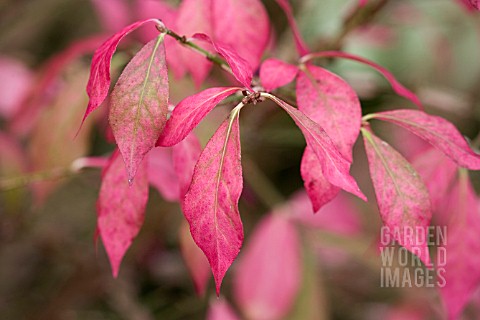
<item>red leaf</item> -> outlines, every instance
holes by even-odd
[[[362,130],[371,176],[382,220],[387,229],[399,244],[418,256],[427,266],[431,266],[426,237],[431,217],[431,206],[428,191],[418,174],[410,164],[395,150],[385,142],[381,140],[370,131],[366,129]],[[424,228],[423,232],[418,233],[417,228]]]
[[[365,6],[367,5],[369,0],[359,0],[358,6],[361,7]]]
[[[302,276],[300,239],[294,225],[284,216],[277,214],[267,216],[261,221],[255,230],[235,270],[234,287],[234,293],[237,302],[241,307],[248,319],[282,319],[292,307],[300,285]]]
[[[248,62],[252,69],[256,69],[260,63],[260,59],[269,41],[270,27],[268,15],[261,1],[259,0],[212,0],[213,24],[213,38],[215,42],[219,41],[231,47],[240,56]],[[196,32],[206,33],[199,30]]]
[[[213,33],[212,18],[211,0],[183,0],[178,10],[178,14],[176,22],[176,27],[179,33],[187,37],[191,37],[194,34],[199,32],[211,35]],[[204,57],[193,51],[185,48],[181,48],[180,51],[182,61],[188,71],[191,73],[197,88],[201,85],[207,76],[211,69],[212,63]]]
[[[300,111],[296,109],[274,96],[266,94],[266,96],[274,101],[290,115],[302,132],[305,137],[307,144],[315,153],[321,165],[323,174],[330,183],[343,189],[365,200],[366,198],[358,187],[354,179],[350,176],[349,171],[351,163],[339,152],[330,138],[324,130],[317,124]]]
[[[289,83],[294,80],[298,72],[298,67],[284,62],[277,59],[271,58],[264,61],[261,66],[260,71],[260,79],[263,86],[266,91],[270,92]]]
[[[373,68],[379,72],[388,80],[392,87],[395,92],[399,95],[411,101],[419,107],[423,108],[421,103],[417,96],[412,92],[405,87],[398,81],[396,79],[392,73],[391,73],[385,68],[367,59],[351,54],[339,51],[325,51],[316,53],[306,56],[304,60],[308,60],[314,57],[338,57],[355,61],[365,64]]]
[[[480,261],[478,253],[480,250],[480,239],[478,235],[478,230],[480,230],[480,216],[478,203],[478,199],[468,178],[467,172],[463,171],[459,179],[450,193],[444,204],[445,215],[449,216],[451,221],[447,224],[448,232],[448,240],[444,245],[446,253],[442,258],[446,258],[446,262],[438,256],[437,265],[438,270],[443,267],[444,271],[443,273],[445,285],[440,287],[440,293],[448,314],[448,319],[459,319],[462,311],[471,298],[476,289],[480,286],[480,269],[478,268]]]
[[[128,34],[139,27],[148,22],[156,22],[159,20],[153,19],[146,19],[148,20],[138,21],[126,27],[114,35],[106,41],[96,50],[92,59],[90,74],[90,77],[87,86],[87,92],[90,99],[84,116],[82,122],[86,119],[86,117],[100,105],[105,99],[107,97],[110,86],[110,65],[112,57],[120,41]]]
[[[474,170],[480,170],[480,155],[473,152],[469,145],[453,124],[442,118],[437,116],[433,116],[417,110],[409,110],[403,109],[377,113],[370,115],[371,118],[387,121],[403,127],[431,144],[443,152],[460,166]]]
[[[188,190],[191,183],[192,178],[195,166],[201,153],[201,146],[199,141],[197,137],[192,133],[183,140],[172,148],[172,155],[174,168],[178,178],[180,187],[180,199],[183,199]]]
[[[416,157],[414,159],[412,164],[422,178],[429,191],[433,211],[438,211],[441,207],[445,197],[449,196],[449,189],[457,172],[457,165],[447,157],[442,154],[438,149],[430,148]]]
[[[163,42],[163,34],[143,47],[134,57],[125,68],[118,80],[112,94],[109,117],[110,123],[117,143],[126,165],[129,181],[134,178],[137,167],[144,157],[154,146],[166,122],[168,109],[168,79]]]
[[[172,159],[172,150],[169,148],[153,148],[148,154],[148,173],[149,183],[157,189],[160,194],[165,200],[172,201],[179,201],[180,189],[179,180],[176,173]]]
[[[302,56],[308,53],[309,51],[308,47],[302,37],[299,30],[294,18],[292,9],[288,1],[289,0],[276,0],[277,4],[282,8],[286,15],[291,29],[292,29],[293,34],[297,50],[300,56]]]
[[[112,269],[113,276],[117,277],[120,265],[124,255],[141,228],[144,220],[144,212],[148,197],[147,163],[144,161],[139,167],[136,179],[130,187],[127,181],[127,173],[123,162],[117,150],[111,157],[109,165],[104,169],[97,207],[98,218],[97,223],[97,232],[101,237],[108,255]]]
[[[219,102],[242,88],[230,87],[218,87],[216,88],[210,88],[188,97],[181,101],[174,109],[168,121],[157,142],[157,145],[162,146],[171,146],[176,144],[183,140],[198,124]]]
[[[223,299],[217,299],[213,300],[212,298],[211,302],[207,315],[206,319],[209,320],[239,320],[239,318],[232,309],[230,305]]]
[[[238,201],[243,187],[242,172],[240,158],[240,142],[238,114],[233,114],[219,128],[207,144],[200,157],[195,168],[190,188],[185,197],[182,207],[185,215],[190,225],[190,230],[195,242],[207,256],[215,279],[217,294],[219,294],[222,279],[235,258],[238,254],[243,241],[243,228],[238,209]]]
[[[342,79],[336,75],[324,69],[310,65],[304,68],[299,74],[297,82],[297,98],[298,108],[311,119],[320,125],[331,138],[339,150],[346,159],[352,161],[352,148],[357,138],[360,131],[361,121],[361,111],[360,102],[354,90]]]
[[[210,266],[204,254],[194,242],[190,233],[188,224],[184,219],[180,228],[179,237],[180,237],[179,242],[182,255],[188,269],[193,280],[195,288],[197,294],[201,296],[205,294],[207,283],[211,275],[210,270]]]
[[[341,189],[338,187],[330,183],[325,177],[323,173],[321,164],[319,163],[318,158],[314,151],[310,147],[306,146],[301,163],[301,175],[304,182],[304,186],[309,196],[314,213],[316,213],[326,204],[334,199],[338,194]]]
[[[248,62],[243,57],[239,56],[237,52],[231,47],[219,41],[212,41],[208,35],[200,33],[196,33],[193,37],[200,40],[204,41],[212,45],[215,49],[227,62],[231,68],[234,76],[237,80],[247,88],[251,89],[251,82],[253,77],[253,73],[252,68]]]

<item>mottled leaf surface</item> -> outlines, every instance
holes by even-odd
[[[321,164],[318,160],[317,156],[311,148],[307,146],[304,151],[303,157],[302,157],[300,170],[302,178],[304,182],[304,186],[309,196],[313,210],[316,213],[326,204],[336,197],[341,189],[338,187],[330,183],[326,178],[323,173]]]
[[[317,123],[313,121],[300,111],[294,108],[278,98],[271,96],[272,99],[290,115],[302,132],[305,137],[307,143],[307,147],[310,147],[316,155],[322,167],[322,171],[327,180],[332,184],[345,190],[365,200],[365,197],[358,187],[356,182],[349,172],[351,163],[339,152],[333,142],[327,134]]]
[[[428,191],[420,177],[407,160],[389,145],[377,137],[367,129],[362,129],[365,147],[368,159],[370,173],[374,188],[381,217],[386,228],[399,244],[418,256],[427,266],[431,266],[430,257],[428,253],[426,236],[432,213]],[[423,232],[419,233],[416,228],[424,228]],[[408,234],[413,232],[413,236],[408,236]]]
[[[212,269],[216,285],[217,294],[219,293],[221,282],[226,272],[239,252],[243,241],[243,228],[238,209],[238,202],[243,186],[242,172],[240,158],[240,144],[238,114],[232,118],[225,120],[207,144],[200,157],[195,168],[190,188],[184,199],[182,207],[186,218],[190,225],[191,233],[195,242],[206,255]]]
[[[155,19],[148,19],[146,20],[138,21],[126,27],[114,35],[106,41],[96,50],[92,59],[90,74],[90,77],[87,84],[87,93],[90,99],[83,120],[103,102],[107,96],[110,86],[110,65],[112,57],[120,41],[128,34],[139,27],[148,22],[158,21]]]
[[[260,80],[263,86],[266,91],[270,92],[289,83],[294,80],[298,72],[298,67],[274,58],[269,58],[262,63],[260,70]]]
[[[230,87],[214,87],[202,91],[196,94],[183,99],[174,109],[163,130],[157,142],[157,145],[164,146],[171,146],[176,144],[183,140],[200,122],[220,101],[233,94],[242,88]]]
[[[147,153],[153,148],[167,120],[169,87],[163,40],[164,35],[161,35],[147,44],[136,54],[123,71],[112,93],[109,116],[109,120],[114,136],[126,165],[129,180],[132,180],[139,164]]]
[[[116,151],[112,156],[108,165],[104,170],[102,177],[102,182],[97,203],[97,231],[101,238],[109,258],[112,270],[113,276],[117,277],[122,259],[142,226],[144,219],[144,212],[148,198],[148,188],[147,165],[146,161],[142,162],[138,169],[136,178],[130,187],[129,185],[124,163],[118,151]]]
[[[401,126],[425,140],[443,152],[460,166],[474,170],[480,170],[480,155],[475,153],[468,144],[465,139],[454,125],[448,121],[440,117],[431,115],[421,111],[415,110],[400,109],[372,114],[372,118],[387,121]]]
[[[304,67],[298,76],[296,92],[298,108],[311,119],[320,125],[330,137],[344,157],[352,162],[352,148],[357,138],[360,131],[361,121],[361,111],[360,102],[355,92],[348,83],[336,75],[320,67],[310,65]]]
[[[477,196],[468,178],[468,174],[465,170],[456,182],[448,198],[446,198],[444,204],[445,216],[449,216],[451,220],[447,223],[448,237],[444,247],[446,251],[446,261],[441,260],[437,260],[437,266],[443,266],[444,270],[445,285],[439,288],[441,296],[447,311],[449,320],[460,319],[462,311],[480,285],[480,257],[478,253],[480,250],[480,240],[478,232],[480,229],[480,215]]]

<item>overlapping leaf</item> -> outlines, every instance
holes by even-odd
[[[275,214],[266,217],[256,228],[236,268],[234,283],[234,291],[236,300],[249,319],[282,319],[288,312],[292,306],[301,283],[302,273],[300,240],[294,225],[288,220],[287,216]]]
[[[157,145],[162,146],[171,146],[176,144],[183,140],[199,123],[218,103],[230,95],[241,89],[237,87],[213,87],[215,88],[210,88],[188,97],[181,101],[174,109],[168,121],[157,142]]]
[[[142,162],[138,169],[136,178],[130,187],[129,185],[124,163],[118,151],[112,155],[109,165],[103,170],[102,183],[97,204],[97,231],[102,240],[111,264],[113,276],[117,277],[122,259],[142,226],[144,219],[144,212],[148,197],[148,188],[147,165],[146,161]]]
[[[206,255],[212,269],[218,295],[223,277],[235,258],[238,254],[243,241],[243,228],[238,209],[238,202],[243,187],[242,172],[240,158],[240,142],[238,113],[234,113],[218,129],[208,143],[202,153],[195,168],[190,188],[185,197],[182,206],[186,218],[190,225],[191,234],[196,243]]]
[[[300,111],[294,108],[283,101],[271,95],[270,98],[286,111],[290,115],[302,132],[305,137],[307,143],[307,147],[310,147],[317,157],[322,168],[322,172],[329,183],[341,188],[365,200],[367,200],[358,187],[356,182],[349,172],[351,163],[339,152],[333,142],[327,134],[317,123],[313,121]]]
[[[156,22],[156,19],[148,19],[146,20],[138,21],[126,27],[114,35],[106,41],[96,50],[92,59],[90,74],[90,77],[87,86],[87,93],[90,99],[83,120],[103,102],[107,96],[110,86],[110,65],[112,57],[120,41],[128,34],[134,30],[148,22]]]
[[[235,78],[242,84],[247,88],[251,88],[251,83],[253,76],[253,71],[248,61],[243,58],[231,47],[219,41],[212,41],[208,35],[200,33],[196,33],[193,37],[208,43],[212,45],[217,52],[226,60],[230,67]]]
[[[437,266],[443,269],[444,285],[440,287],[440,294],[447,310],[449,320],[459,319],[463,310],[480,284],[480,271],[478,267],[480,263],[480,257],[478,253],[480,250],[480,239],[477,232],[480,228],[480,215],[478,203],[478,199],[465,171],[459,178],[456,182],[448,198],[445,198],[443,215],[450,217],[450,221],[447,223],[448,239],[443,245],[446,251],[444,256],[439,255],[437,261]]]
[[[425,140],[443,152],[460,166],[474,170],[480,170],[480,155],[475,153],[470,147],[463,136],[459,132],[453,124],[446,120],[437,116],[433,116],[417,110],[409,110],[403,109],[377,113],[371,115],[371,118],[387,121],[401,126]]]
[[[201,147],[200,143],[195,135],[191,133],[183,140],[172,148],[172,157],[174,169],[178,178],[179,184],[179,198],[183,199],[188,190],[189,186],[190,186],[195,166],[201,153]]]
[[[213,24],[213,40],[216,42],[220,41],[224,44],[232,48],[240,56],[247,61],[251,68],[256,69],[260,63],[260,60],[264,51],[268,44],[270,36],[270,25],[267,13],[261,0],[212,0]]]
[[[411,101],[419,107],[422,108],[422,105],[418,97],[411,91],[404,86],[396,79],[394,75],[385,68],[367,59],[351,54],[345,52],[337,51],[322,51],[324,52],[315,53],[310,56],[313,57],[337,57],[351,60],[356,61],[369,66],[373,68],[379,72],[385,77],[392,87],[395,92],[399,95]]]
[[[129,180],[132,180],[139,164],[143,158],[154,146],[167,120],[168,104],[168,79],[163,42],[164,34],[153,40],[143,47],[128,64],[122,73],[112,93],[109,120],[117,143],[126,165]]]
[[[260,71],[260,78],[262,85],[267,92],[270,92],[293,81],[296,76],[298,72],[298,67],[284,62],[275,58],[271,58],[264,61],[261,66]]]
[[[392,236],[401,245],[418,256],[427,266],[431,266],[426,237],[432,213],[428,191],[417,172],[398,152],[367,129],[362,130],[372,180],[382,221]],[[422,228],[424,232],[417,232],[418,228]]]

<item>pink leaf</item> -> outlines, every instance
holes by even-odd
[[[125,68],[118,80],[112,94],[109,117],[110,123],[117,143],[126,165],[129,181],[134,178],[137,167],[144,157],[154,146],[167,120],[168,104],[168,79],[163,42],[163,34],[143,47],[134,57]]]
[[[166,0],[135,0],[134,4],[135,14],[136,18],[140,20],[151,18],[159,18],[164,23],[166,27],[172,30],[177,30],[176,23],[178,14],[178,10],[170,5]],[[182,56],[184,50],[178,42],[171,37],[165,37],[166,58],[168,67],[174,74],[176,78],[180,78],[184,76],[187,70]],[[149,41],[158,34],[158,30],[147,28],[143,28],[138,31],[141,38],[145,43]]]
[[[263,53],[269,41],[270,27],[268,16],[261,0],[212,0],[213,24],[213,38],[215,42],[219,41],[231,47],[240,56],[247,61],[251,68],[256,69],[258,66]]]
[[[395,150],[385,142],[381,140],[370,131],[366,129],[362,130],[371,176],[382,220],[388,231],[398,243],[419,257],[427,266],[431,266],[426,237],[431,217],[431,209],[428,191],[418,174],[410,164]],[[417,232],[418,228],[423,228],[424,232]]]
[[[178,14],[175,27],[180,34],[190,38],[194,34],[199,32],[211,35],[213,33],[212,18],[211,0],[183,0],[178,10]],[[204,57],[193,51],[185,48],[180,48],[179,52],[183,63],[188,71],[191,73],[197,88],[201,85],[207,76],[211,69],[212,63]]]
[[[95,52],[92,61],[89,80],[87,86],[87,92],[90,99],[82,123],[86,118],[86,117],[100,105],[105,99],[107,97],[110,86],[110,65],[112,57],[120,41],[128,34],[139,27],[148,22],[156,22],[159,20],[153,19],[148,19],[146,20],[138,21],[126,27],[114,35],[101,45]]]
[[[0,74],[0,96],[2,97],[0,101],[0,116],[1,116],[8,120],[17,112],[21,102],[25,97],[28,92],[30,87],[32,84],[34,79],[33,74],[24,63],[19,60],[4,56],[0,56],[0,70],[3,70]]]
[[[286,15],[291,29],[292,29],[293,34],[297,50],[300,56],[302,56],[306,54],[310,51],[307,46],[301,35],[297,25],[294,18],[292,9],[288,1],[289,0],[276,0],[277,4],[282,8]]]
[[[475,153],[470,147],[466,141],[453,124],[442,118],[437,116],[433,116],[418,110],[405,110],[396,110],[372,114],[371,118],[387,121],[403,127],[431,144],[443,152],[460,166],[474,170],[480,170],[480,155]]]
[[[327,205],[326,205],[316,214],[312,211],[308,195],[303,192],[297,192],[288,202],[290,215],[293,220],[311,228],[315,228],[329,231],[348,236],[352,236],[359,235],[362,229],[359,211],[346,193],[340,192],[336,198]]]
[[[147,164],[145,161],[139,167],[136,179],[130,187],[127,181],[127,173],[123,162],[117,150],[111,157],[109,165],[104,169],[99,196],[97,203],[98,220],[97,221],[97,232],[101,237],[108,255],[112,269],[113,276],[117,277],[120,265],[124,255],[141,228],[144,220],[144,212],[148,197]]]
[[[341,188],[365,200],[366,198],[358,187],[354,179],[350,176],[349,171],[351,163],[339,152],[330,138],[324,130],[317,124],[300,111],[296,109],[274,96],[270,95],[268,96],[281,107],[290,115],[302,132],[305,137],[307,144],[315,153],[322,167],[322,171],[327,180],[332,184]]]
[[[306,190],[311,201],[314,213],[316,213],[326,204],[332,200],[338,195],[340,188],[328,182],[328,181],[323,174],[322,167],[318,160],[317,156],[311,148],[307,146],[304,152],[301,163],[301,175],[304,182],[305,190]]]
[[[480,0],[469,0],[470,3],[475,9],[480,10]]]
[[[179,234],[180,240],[179,240],[181,252],[184,260],[193,280],[196,292],[199,296],[204,296],[208,280],[209,280],[211,276],[209,263],[202,251],[199,248],[192,239],[187,222],[183,219]]]
[[[255,230],[235,270],[234,287],[234,293],[237,302],[241,307],[248,319],[262,319],[266,320],[283,318],[291,309],[300,286],[302,276],[300,240],[294,225],[284,216],[277,214],[267,216],[261,221]]]
[[[216,88],[210,88],[188,97],[181,101],[174,109],[168,121],[157,142],[157,145],[164,146],[171,146],[176,144],[183,140],[199,123],[219,102],[242,88],[230,87],[218,87]]]
[[[388,80],[392,87],[395,92],[399,95],[411,101],[419,107],[423,108],[421,103],[417,96],[412,92],[405,87],[396,79],[394,75],[385,68],[367,59],[351,54],[339,51],[324,51],[322,52],[316,53],[309,55],[308,59],[315,57],[338,57],[355,61],[365,64],[373,68],[379,72]]]
[[[261,66],[260,71],[260,79],[263,86],[266,91],[270,92],[289,83],[294,80],[298,72],[298,67],[284,62],[277,59],[271,58],[264,61]]]
[[[299,74],[297,82],[297,98],[298,108],[311,119],[320,125],[331,138],[339,150],[346,159],[352,161],[352,148],[357,138],[360,131],[361,121],[361,111],[360,102],[354,90],[342,79],[336,75],[324,69],[310,65],[305,67]]]
[[[355,92],[343,79],[324,69],[310,65],[305,67],[300,71],[297,81],[297,101],[299,109],[322,127],[335,144],[340,153],[348,160],[352,162],[352,149],[360,131],[361,121],[361,109],[359,100]],[[315,160],[315,156],[306,148],[302,161],[301,171],[305,187],[310,197],[315,212],[335,197],[339,193],[339,188],[329,183],[322,173],[320,164]]]
[[[214,300],[212,299],[207,315],[206,319],[209,320],[239,320],[239,318],[235,313],[231,307],[227,302],[226,300],[222,299],[216,299]]]
[[[251,82],[253,77],[253,73],[252,68],[248,62],[243,58],[235,51],[230,46],[218,41],[212,41],[208,35],[200,33],[196,33],[193,37],[200,40],[204,41],[212,45],[215,49],[227,62],[231,68],[234,76],[237,80],[247,88],[251,89]]]
[[[68,48],[50,58],[41,68],[39,76],[32,85],[28,93],[20,103],[19,109],[10,123],[10,130],[21,136],[26,135],[36,124],[44,109],[53,99],[58,92],[62,80],[61,76],[72,63],[82,55],[93,52],[97,48],[104,42],[105,38],[103,35],[99,35],[79,40],[72,43]]]
[[[149,183],[157,189],[160,194],[165,200],[172,201],[178,201],[180,198],[180,189],[179,180],[176,173],[172,159],[172,150],[169,148],[154,148],[147,154],[148,162],[148,173]]]
[[[195,166],[201,153],[201,146],[199,141],[197,137],[191,132],[186,138],[172,148],[172,155],[174,168],[179,181],[180,189],[180,199],[183,199],[188,190],[191,183],[192,178]]]
[[[242,172],[240,158],[240,141],[238,113],[233,115],[222,124],[207,144],[200,157],[195,168],[190,188],[184,199],[182,207],[185,215],[190,225],[190,230],[195,242],[207,256],[215,279],[217,294],[219,294],[222,279],[235,258],[238,254],[243,241],[243,228],[238,209],[238,202],[243,187]]]
[[[114,32],[122,28],[130,22],[130,13],[127,0],[91,0],[93,4],[98,16],[101,23],[105,29],[111,32]]]
[[[435,211],[440,210],[445,197],[449,195],[448,191],[457,173],[457,165],[447,157],[442,154],[438,149],[431,148],[415,157],[412,164],[422,178],[429,192],[433,210]]]
[[[443,269],[444,285],[440,287],[440,293],[448,314],[448,319],[459,319],[462,311],[472,296],[474,292],[480,285],[480,272],[478,266],[480,262],[478,253],[480,250],[480,239],[478,236],[478,230],[480,230],[480,215],[477,197],[470,182],[466,171],[462,171],[460,177],[445,200],[443,207],[445,211],[444,215],[451,217],[447,225],[448,231],[448,237],[443,246],[445,248],[446,254],[442,256],[438,254],[437,265],[439,272]]]

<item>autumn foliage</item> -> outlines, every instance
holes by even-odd
[[[207,313],[208,319],[238,319],[240,314],[249,319],[319,319],[328,315],[326,310],[301,313],[322,296],[315,284],[317,268],[342,266],[353,251],[325,248],[318,233],[339,237],[362,237],[359,208],[376,204],[380,223],[370,229],[370,243],[363,250],[367,260],[379,260],[379,239],[386,234],[416,262],[423,273],[443,271],[436,275],[445,282],[433,289],[440,298],[431,300],[432,308],[406,303],[409,314],[421,318],[435,309],[438,318],[464,319],[468,305],[475,305],[479,315],[480,268],[476,254],[480,248],[480,216],[478,199],[467,170],[480,170],[480,155],[476,150],[478,138],[471,144],[450,120],[435,114],[415,87],[402,84],[394,73],[373,60],[344,50],[343,38],[350,32],[366,32],[382,9],[408,15],[412,8],[382,0],[350,1],[345,26],[339,37],[319,46],[304,39],[289,1],[278,0],[271,4],[286,19],[291,50],[283,60],[275,55],[278,44],[265,4],[258,0],[182,0],[177,8],[166,1],[134,1],[136,14],[129,13],[129,1],[92,1],[110,34],[80,41],[48,62],[44,73],[26,93],[15,116],[7,115],[9,134],[0,134],[1,157],[17,157],[9,135],[23,137],[33,133],[31,153],[40,155],[58,136],[67,135],[76,142],[88,139],[92,126],[104,128],[101,135],[116,148],[108,155],[88,157],[85,150],[76,150],[70,158],[37,160],[32,171],[65,168],[52,176],[101,167],[101,183],[96,204],[97,216],[95,238],[101,239],[109,260],[113,277],[122,279],[122,261],[143,228],[152,187],[167,201],[176,202],[185,219],[175,231],[180,239],[178,244],[199,296],[206,295],[212,274],[216,293]],[[242,146],[259,135],[248,121],[266,116],[262,108],[272,114],[288,117],[285,123],[296,126],[304,140],[295,170],[304,185],[281,202],[266,203],[271,212],[252,221],[247,209],[263,195],[255,195],[258,186],[243,176],[243,169],[251,170],[251,158],[242,159]],[[396,95],[396,105],[388,105],[369,98],[330,64],[334,61],[357,64],[382,77],[389,86],[373,96]],[[37,98],[78,56],[93,53],[89,72],[73,69],[75,81],[51,97]],[[58,127],[68,120],[68,130],[51,129],[38,125],[42,110],[51,100]],[[478,21],[479,1],[453,1],[462,14]],[[432,246],[432,226],[446,227],[449,242]],[[36,190],[39,206],[56,186],[53,182]],[[199,128],[204,122],[215,126],[207,142]],[[226,299],[222,282],[230,277],[231,299]],[[62,115],[62,108],[75,108],[74,121]],[[445,247],[446,264],[434,247]],[[188,89],[181,87],[183,79],[192,79]],[[119,14],[120,20],[107,20],[112,13]],[[77,99],[75,93],[83,94],[85,87],[88,97]],[[248,219],[248,233],[244,229],[244,216]]]

